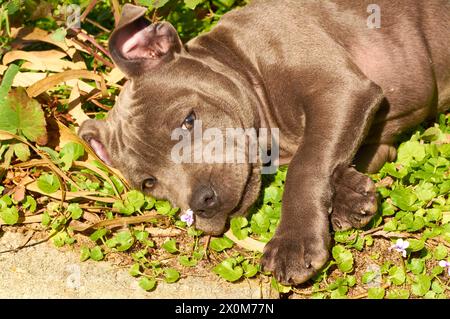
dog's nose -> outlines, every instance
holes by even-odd
[[[214,190],[211,186],[207,185],[203,185],[195,190],[191,198],[190,204],[190,208],[195,212],[195,214],[201,217],[208,218],[212,217],[217,211],[218,203],[218,199],[216,194]]]

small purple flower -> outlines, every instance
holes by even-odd
[[[450,276],[450,262],[444,260],[440,260],[442,261],[439,261],[439,266],[441,266],[443,268],[447,268],[448,275]]]
[[[187,209],[185,213],[180,216],[181,221],[185,222],[188,226],[191,226],[194,222],[194,218],[193,211],[191,209]]]
[[[397,252],[401,252],[403,257],[406,258],[406,253],[407,255],[406,249],[408,248],[410,244],[407,240],[399,239],[398,239],[395,244],[390,247],[389,250],[395,249]]]

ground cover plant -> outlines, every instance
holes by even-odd
[[[120,173],[102,164],[76,135],[75,130],[87,117],[103,118],[126,80],[110,61],[106,43],[124,1],[11,0],[0,4],[0,195],[0,237],[2,231],[26,231],[29,237],[52,241],[56,247],[69,246],[78,251],[81,260],[105,260],[126,265],[141,287],[150,293],[163,281],[171,283],[202,271],[212,272],[225,281],[235,282],[252,278],[271,281],[273,289],[283,297],[318,298],[448,298],[450,280],[450,114],[440,114],[434,122],[426,123],[404,137],[398,147],[398,159],[371,176],[377,184],[380,199],[378,214],[365,229],[334,233],[332,258],[323,270],[310,281],[299,287],[282,286],[260,269],[259,262],[263,246],[273,235],[280,217],[281,203],[287,168],[282,166],[275,175],[265,176],[260,198],[247,217],[238,217],[231,220],[229,232],[220,238],[209,238],[191,226],[189,216],[164,201],[130,189]],[[184,41],[210,29],[226,11],[245,5],[246,0],[138,0],[134,2],[148,7],[148,17],[154,21],[164,19],[173,23]],[[68,25],[68,21],[79,13],[80,25]]]

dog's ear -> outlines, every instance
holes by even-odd
[[[182,43],[175,29],[170,23],[164,22],[151,24],[144,16],[147,9],[125,3],[119,23],[116,29],[112,34],[109,41],[109,47],[111,55],[116,65],[129,77],[137,76],[145,72],[156,68],[160,65],[171,61],[177,53],[180,53],[183,47]]]
[[[89,144],[99,158],[108,165],[112,167],[111,157],[105,145],[107,144],[104,142],[108,140],[107,128],[108,129],[105,121],[97,120],[85,120],[78,131],[78,135],[87,143]]]

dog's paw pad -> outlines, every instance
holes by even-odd
[[[338,167],[333,176],[333,181],[334,195],[332,205],[331,221],[334,231],[340,231],[347,230],[351,228],[361,228],[368,224],[377,211],[378,206],[377,201],[376,188],[374,183],[370,178],[352,167]]]
[[[264,250],[264,255],[261,262],[264,270],[272,272],[277,281],[284,285],[297,285],[305,282],[317,273],[327,261],[329,257],[328,249],[317,243],[314,239],[308,240],[300,240],[281,236],[279,237],[274,237],[266,246]]]

